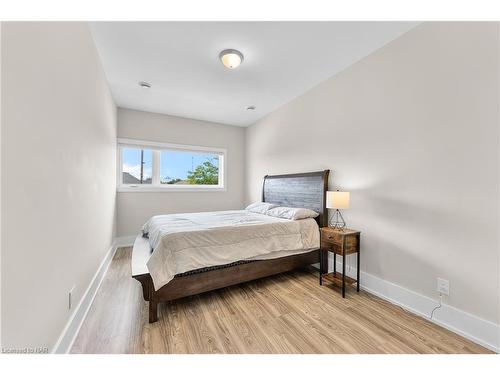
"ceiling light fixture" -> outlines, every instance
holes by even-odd
[[[139,84],[139,86],[143,88],[147,89],[151,88],[151,84],[147,82],[141,81],[137,83]]]
[[[253,105],[246,107],[246,110],[251,111],[255,110],[257,108]]]
[[[222,51],[221,51],[219,55],[219,57],[223,65],[229,69],[234,69],[236,68],[243,62],[244,58],[243,54],[239,51],[234,49],[226,49]]]

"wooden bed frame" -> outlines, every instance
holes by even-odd
[[[132,276],[142,284],[144,300],[149,302],[149,323],[158,321],[157,307],[159,303],[218,289],[295,269],[319,262],[319,250],[313,250],[306,253],[267,260],[258,260],[242,263],[238,262],[233,265],[220,267],[214,267],[198,272],[191,272],[177,276],[167,284],[155,292],[152,280],[146,265],[151,253],[148,239],[139,235],[135,240],[132,257]],[[329,169],[323,171],[306,173],[265,176],[263,184],[262,197],[263,202],[275,203],[283,206],[308,208],[320,213],[317,220],[320,227],[326,226],[328,221],[326,205],[326,192],[328,188]]]

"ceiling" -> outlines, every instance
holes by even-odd
[[[116,105],[122,107],[240,126],[248,126],[284,104],[364,57],[416,26],[416,22],[92,22],[91,28]],[[230,70],[224,67],[219,60],[219,52],[228,48],[239,49],[244,55],[244,61],[236,70]],[[138,81],[146,81],[153,86],[146,90],[138,85]],[[253,111],[246,110],[251,105],[257,108]]]

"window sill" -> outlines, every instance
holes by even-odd
[[[227,190],[225,187],[217,186],[203,186],[205,187],[197,186],[170,186],[166,187],[160,186],[138,186],[134,187],[128,186],[117,186],[117,192],[122,193],[145,193],[147,192],[152,193],[156,193],[161,192],[161,193],[184,192],[224,192]]]

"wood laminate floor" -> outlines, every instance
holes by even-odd
[[[72,353],[489,353],[488,350],[457,335],[365,292],[356,293],[349,289],[345,300],[330,286],[319,287],[317,274],[306,271],[295,271],[159,305],[159,322],[149,324],[147,305],[142,298],[140,284],[130,276],[131,248],[120,248],[116,254],[72,348]]]

